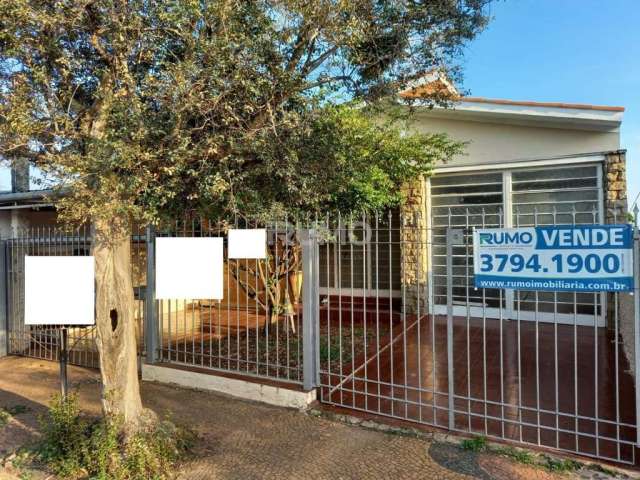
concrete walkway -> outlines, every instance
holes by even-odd
[[[469,453],[449,444],[428,442],[424,440],[370,430],[295,411],[239,400],[224,395],[182,389],[161,384],[143,383],[143,402],[161,415],[169,413],[175,423],[191,426],[199,436],[193,459],[180,466],[177,473],[179,479],[374,479],[559,478],[544,470],[516,463],[501,457]],[[37,438],[37,414],[43,412],[49,399],[58,389],[57,363],[16,357],[0,358],[0,407],[25,406],[29,411],[17,414],[4,425],[0,424],[0,458],[6,458],[17,448]],[[78,391],[83,411],[98,414],[100,410],[98,373],[92,370],[70,367],[71,387]],[[4,461],[5,467],[0,466],[0,479],[20,478],[21,473]],[[39,472],[29,472],[32,478],[50,478]]]

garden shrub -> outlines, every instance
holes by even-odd
[[[188,450],[192,444],[193,435],[184,429],[179,428],[167,421],[159,422],[148,430],[139,432],[126,438],[122,434],[121,423],[116,419],[89,419],[81,416],[76,395],[69,395],[66,401],[59,396],[55,397],[51,403],[47,414],[40,418],[43,433],[43,437],[36,450],[37,458],[47,465],[55,474],[64,478],[86,478],[100,480],[159,480],[170,478],[173,467]]]

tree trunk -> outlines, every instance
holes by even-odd
[[[96,218],[94,222],[95,235],[94,250],[96,277],[96,309],[97,345],[99,353],[102,384],[102,404],[105,415],[109,418],[121,420],[126,433],[135,432],[153,419],[153,414],[143,408],[140,393],[138,374],[134,313],[134,299],[131,275],[131,266],[129,228],[117,227],[117,223]]]

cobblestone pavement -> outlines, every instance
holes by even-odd
[[[177,474],[180,479],[448,479],[481,478],[485,479],[528,478],[542,479],[567,478],[491,455],[480,455],[464,451],[453,445],[372,430],[306,414],[302,412],[239,400],[223,395],[184,389],[160,384],[143,383],[143,402],[161,415],[169,414],[176,423],[188,426],[198,434],[199,439],[192,459],[181,465]],[[0,428],[0,458],[5,457],[21,445],[38,437],[36,415],[44,410],[48,400],[58,389],[57,364],[50,362],[13,357],[0,359],[0,407],[25,406],[29,411],[16,415]],[[71,367],[69,373],[72,388],[78,391],[83,411],[97,414],[100,410],[98,373],[91,370]],[[18,472],[0,467],[0,479],[18,478]],[[46,478],[34,471],[31,478]]]

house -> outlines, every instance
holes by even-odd
[[[465,153],[444,164],[435,166],[432,176],[407,186],[407,202],[402,211],[404,218],[420,217],[421,226],[401,230],[404,252],[393,251],[390,263],[387,248],[381,245],[378,249],[379,264],[369,270],[393,269],[391,279],[380,278],[378,288],[383,295],[404,296],[403,304],[408,311],[426,311],[428,300],[432,298],[436,312],[443,313],[446,309],[445,227],[509,227],[554,224],[625,223],[627,210],[625,170],[625,152],[620,145],[620,129],[624,107],[493,99],[474,97],[458,97],[454,88],[444,80],[429,75],[400,94],[404,99],[411,99],[415,110],[412,127],[419,132],[444,132],[456,140],[467,142]],[[465,314],[469,305],[473,316],[487,315],[497,318],[501,310],[521,318],[584,324],[604,324],[605,312],[599,308],[595,311],[593,295],[582,295],[573,303],[573,294],[561,294],[555,302],[552,294],[538,294],[536,306],[532,294],[515,297],[511,291],[501,300],[497,291],[485,292],[484,300],[473,289],[473,276],[466,274],[466,281],[454,285],[454,313]],[[354,288],[360,296],[375,295],[373,274],[352,276],[339,272],[337,255],[330,255],[328,268],[326,254],[321,260],[321,285],[329,295],[341,281],[341,287]],[[451,108],[433,107],[419,99],[435,91],[448,93],[455,100]],[[373,243],[353,252],[355,264],[369,261],[361,257],[374,251]],[[468,260],[457,259],[457,264],[471,266],[470,251],[466,251]],[[425,245],[426,249],[416,249],[412,244]],[[345,257],[341,264],[349,263],[352,259]],[[498,309],[498,302],[507,303]],[[412,238],[416,233],[423,238]]]
[[[443,268],[444,226],[485,227],[509,227],[557,224],[627,223],[625,152],[620,145],[620,129],[624,107],[463,97],[450,108],[421,109],[420,96],[423,90],[433,88],[433,80],[424,84],[415,85],[401,93],[402,97],[414,99],[417,111],[414,127],[421,132],[443,131],[456,140],[468,142],[465,153],[445,164],[436,166],[432,177],[411,185],[408,191],[410,200],[405,208],[422,212],[426,228],[434,236],[427,241],[433,261],[433,276],[430,283],[436,305],[444,304]],[[604,311],[594,312],[592,295],[586,295],[572,303],[572,295],[564,294],[566,302],[553,308],[562,298],[553,301],[553,295],[537,295],[537,307],[533,305],[533,294],[514,299],[512,293],[507,293],[506,308],[512,314],[517,309],[521,319],[533,319],[532,311],[537,308],[536,319],[571,323],[592,324],[595,315],[600,326],[604,323]],[[484,303],[471,292],[469,300],[474,304],[486,304],[485,315],[497,315],[491,306],[499,300],[497,292],[486,292]],[[454,291],[454,301],[459,297],[457,310],[467,309],[461,287]],[[472,314],[481,315],[481,307],[472,307]]]
[[[374,273],[385,271],[377,280],[377,293],[398,298],[404,289],[406,311],[426,311],[428,299],[432,299],[435,311],[442,313],[446,308],[446,281],[444,257],[444,228],[451,226],[478,227],[584,223],[624,223],[627,210],[625,164],[625,153],[620,144],[620,129],[624,107],[461,97],[448,81],[436,73],[429,73],[399,94],[402,99],[410,100],[415,109],[412,127],[421,132],[444,132],[456,140],[467,142],[465,153],[442,165],[436,165],[432,177],[418,180],[407,187],[408,200],[402,211],[404,217],[419,215],[422,228],[400,230],[405,249],[401,252],[397,241],[378,242],[378,265],[371,265],[372,245],[356,246],[345,252],[340,273],[337,255],[321,251],[321,292],[328,294],[346,286],[364,298],[374,294]],[[605,324],[604,300],[595,308],[593,295],[581,295],[574,300],[571,294],[561,294],[559,299],[550,294],[533,295],[506,293],[503,299],[498,291],[486,292],[483,300],[471,288],[472,276],[465,273],[467,280],[454,286],[455,313],[465,313],[470,305],[472,315],[518,314],[519,318],[589,324],[596,318],[598,325]],[[12,191],[0,192],[0,236],[7,238],[18,229],[55,224],[55,211],[45,197],[49,190],[39,191],[29,177],[38,176],[25,164],[12,170]],[[435,93],[454,99],[451,108],[431,107],[420,98]],[[429,248],[410,252],[411,236],[419,231],[425,238],[415,239]],[[368,266],[364,271],[346,272],[351,263],[359,264],[364,261]],[[400,222],[397,215],[390,221]]]
[[[258,284],[258,276],[246,272],[234,280],[225,269],[225,302],[201,304],[184,300],[158,302],[158,361],[143,367],[143,378],[191,382],[191,386],[220,385],[225,382],[215,375],[241,377],[241,388],[264,400],[264,391],[251,390],[253,381],[277,382],[274,397],[294,385],[299,391],[311,382],[322,402],[414,422],[636,464],[633,298],[627,294],[537,292],[473,288],[471,228],[569,224],[623,223],[627,221],[625,154],[619,142],[623,107],[460,97],[446,80],[431,73],[399,94],[416,108],[411,128],[423,132],[442,132],[467,143],[465,153],[434,167],[433,176],[417,179],[405,186],[406,202],[399,210],[361,218],[326,218],[326,225],[338,234],[319,245],[317,281],[306,298],[314,300],[290,312],[295,319],[270,326],[265,337],[256,332],[270,323],[254,298],[239,292],[241,280],[249,289]],[[27,165],[13,169],[13,191],[0,193],[0,235],[12,239],[20,228],[55,225],[56,215],[44,192],[31,189]],[[447,254],[446,233],[449,227],[463,228],[467,239]],[[451,108],[430,105],[421,98],[434,92],[451,98]],[[34,331],[26,331],[19,343],[19,350],[32,347]],[[8,302],[19,310],[21,301],[19,284]],[[309,306],[320,295],[317,318]],[[313,319],[318,330],[315,344],[310,333]],[[144,267],[144,246],[137,251]],[[318,358],[314,367],[302,359]],[[196,229],[184,229],[183,235],[196,234]],[[18,314],[9,322],[21,323]]]

